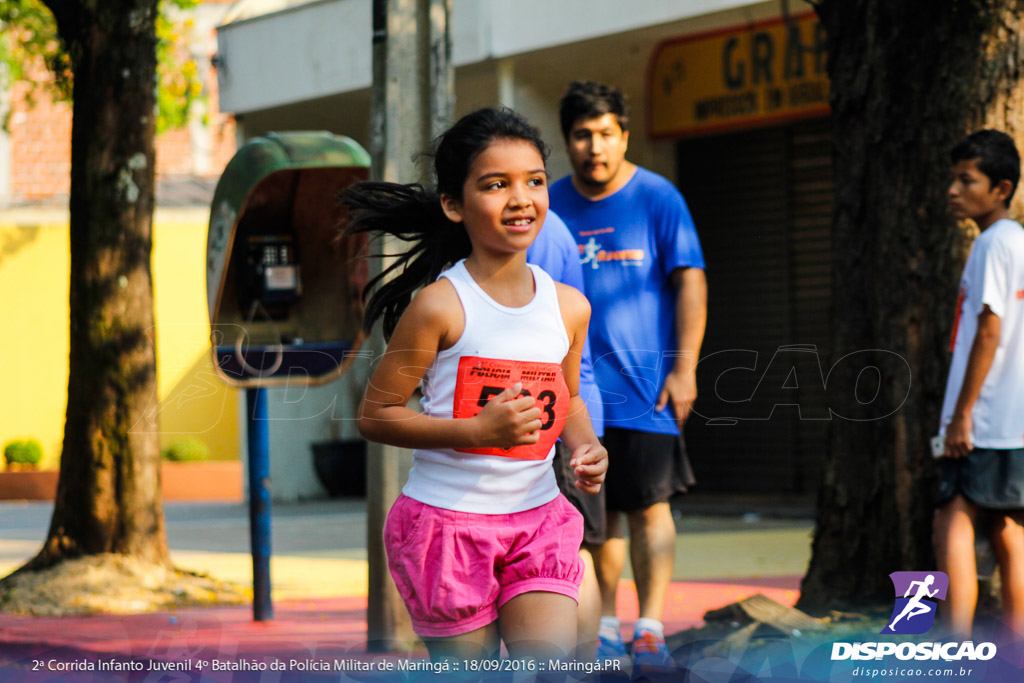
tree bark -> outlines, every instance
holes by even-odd
[[[128,554],[147,561],[169,564],[160,491],[158,434],[155,416],[156,393],[153,302],[150,264],[152,215],[154,206],[154,157],[157,0],[45,0],[57,19],[59,33],[70,55],[74,74],[70,212],[70,361],[66,421],[57,494],[50,530],[41,552],[24,568],[38,569],[77,555],[104,553]]]
[[[860,420],[833,419],[809,570],[803,581],[799,607],[812,612],[892,602],[891,571],[934,568],[931,527],[935,471],[927,442],[936,432],[949,362],[948,344],[959,278],[971,234],[948,215],[949,149],[967,133],[984,125],[1002,128],[1019,140],[1019,126],[1011,113],[1020,110],[1021,0],[822,0],[816,8],[828,35],[836,192],[834,203],[834,346],[836,358],[866,350],[885,350],[858,354],[864,362],[840,363],[828,383],[829,394],[860,412]],[[881,377],[875,402],[866,407],[852,399],[873,393],[873,378]]]

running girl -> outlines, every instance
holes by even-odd
[[[546,149],[538,131],[513,111],[482,109],[461,119],[439,139],[434,156],[437,191],[388,183],[361,183],[341,195],[353,212],[352,231],[387,233],[414,244],[384,273],[397,275],[374,291],[367,305],[367,327],[381,317],[389,345],[368,386],[360,408],[359,430],[369,440],[415,449],[409,480],[389,514],[384,533],[390,571],[432,658],[496,656],[503,639],[511,657],[565,657],[576,646],[576,601],[583,570],[578,553],[583,531],[581,515],[558,491],[550,460],[559,435],[570,449],[579,489],[597,493],[607,469],[607,453],[596,438],[578,388],[579,363],[591,309],[580,291],[555,283],[541,268],[527,265],[526,251],[542,227],[548,207]],[[405,406],[422,383],[422,414]]]

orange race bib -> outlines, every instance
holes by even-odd
[[[540,440],[536,443],[508,448],[456,449],[460,452],[487,455],[495,455],[527,460],[543,460],[557,440],[566,422],[569,406],[569,395],[560,364],[484,358],[464,356],[460,358],[454,394],[453,418],[470,418],[476,416],[492,398],[519,382],[523,385],[522,394],[535,397],[541,416]]]

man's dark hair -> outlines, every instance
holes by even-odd
[[[1011,191],[1005,201],[1007,208],[1017,187],[1021,172],[1021,163],[1019,154],[1013,139],[1005,133],[990,128],[973,133],[965,138],[954,147],[950,154],[951,162],[955,164],[960,161],[977,159],[978,169],[987,176],[993,186],[1004,180],[1009,180],[1011,184]]]
[[[625,96],[617,87],[604,85],[589,81],[573,81],[560,102],[559,111],[561,128],[564,139],[568,140],[573,124],[581,118],[591,119],[600,117],[606,114],[612,114],[617,118],[620,129],[624,132],[628,130],[629,114]]]

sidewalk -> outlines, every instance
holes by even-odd
[[[271,570],[276,619],[265,623],[253,623],[250,607],[218,607],[126,616],[28,617],[0,614],[0,680],[121,681],[251,680],[237,675],[240,671],[256,676],[253,680],[338,680],[338,673],[316,673],[321,662],[366,662],[378,659],[366,653],[366,594],[365,517],[361,499],[273,506],[274,557]],[[677,563],[664,620],[669,633],[700,625],[705,611],[760,592],[782,603],[794,604],[809,554],[811,521],[799,518],[678,515]],[[167,506],[168,539],[175,565],[251,586],[247,509],[241,505],[171,504]],[[50,504],[0,503],[0,574],[7,574],[38,548],[49,520]],[[619,611],[627,633],[637,615],[636,593],[627,577],[619,587]],[[165,668],[182,667],[205,674],[163,678]],[[88,667],[79,672],[59,668],[62,662]],[[102,674],[96,666],[116,667]],[[251,667],[226,671],[214,667],[240,667]],[[284,678],[270,674],[273,666]],[[415,658],[423,653],[404,653]]]

